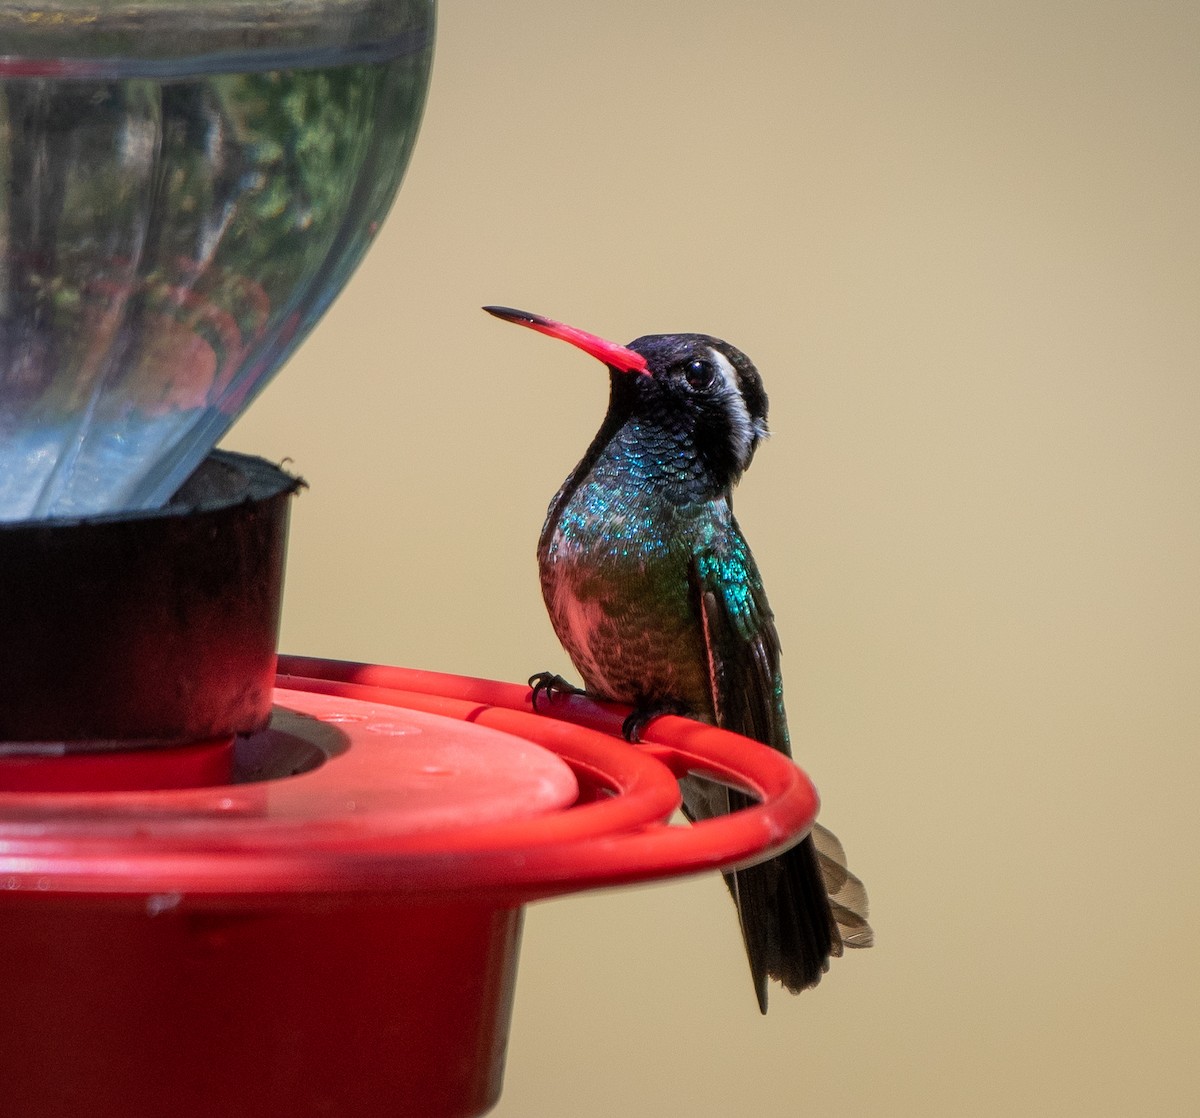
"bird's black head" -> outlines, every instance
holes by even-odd
[[[630,413],[662,425],[696,448],[714,478],[732,485],[749,465],[759,444],[767,435],[767,397],[755,366],[745,354],[727,342],[709,335],[687,333],[642,336],[626,347],[646,359],[648,377],[612,372],[612,406],[630,408]]]
[[[735,483],[748,466],[761,440],[767,436],[767,397],[755,366],[743,352],[721,340],[701,333],[646,335],[623,347],[538,315],[499,307],[485,307],[491,314],[567,341],[604,362],[610,369],[612,389],[607,427],[632,420],[649,425],[696,453],[710,479],[722,488]]]

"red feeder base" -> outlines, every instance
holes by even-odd
[[[7,909],[0,924],[4,955],[4,1010],[0,1017],[0,1112],[18,1118],[171,1118],[444,1115],[481,1114],[499,1097],[515,977],[522,910],[484,905],[347,900],[289,909],[225,912],[151,909],[171,899],[135,905],[53,900]]]
[[[91,784],[59,758],[0,759],[0,1114],[17,1118],[319,1118],[465,1118],[485,1112],[499,1096],[512,1001],[523,903],[537,898],[761,860],[797,841],[811,824],[818,803],[809,780],[784,757],[756,743],[675,717],[651,725],[646,746],[630,747],[617,734],[622,713],[575,697],[554,700],[550,717],[530,712],[528,688],[399,669],[285,658],[271,728],[222,750],[218,742],[150,755],[92,755],[101,772]],[[665,825],[679,801],[677,776],[695,770],[744,788],[762,802],[737,814],[684,829]]]

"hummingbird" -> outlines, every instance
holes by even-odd
[[[543,316],[505,307],[482,308],[501,319],[565,341],[600,360],[609,369],[610,401],[597,435],[551,501],[537,547],[541,588],[554,630],[583,680],[585,695],[631,706],[624,732],[632,740],[655,715],[680,713],[731,730],[791,755],[780,670],[780,641],[757,566],[732,510],[732,491],[767,435],[767,396],[754,363],[726,341],[700,333],[645,335],[623,346]],[[794,993],[815,985],[842,950],[872,945],[864,885],[846,867],[845,851],[830,832],[816,824],[799,843],[764,863],[724,874],[737,909],[759,1009],[766,1014],[769,977]],[[684,815],[694,823],[751,805],[748,793],[690,774],[680,779]],[[535,705],[541,690],[574,689],[558,677],[543,672],[531,678]]]

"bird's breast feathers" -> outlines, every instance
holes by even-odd
[[[689,578],[694,542],[691,532],[667,531],[654,515],[641,511],[581,520],[568,512],[546,535],[540,559],[542,589],[554,629],[578,669],[589,693],[638,705],[669,701],[686,705],[700,718],[711,713],[711,696],[705,648]]]

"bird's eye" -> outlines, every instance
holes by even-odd
[[[704,389],[710,387],[716,377],[716,370],[714,364],[709,360],[698,358],[689,362],[685,368],[685,377],[690,386],[695,389]]]

